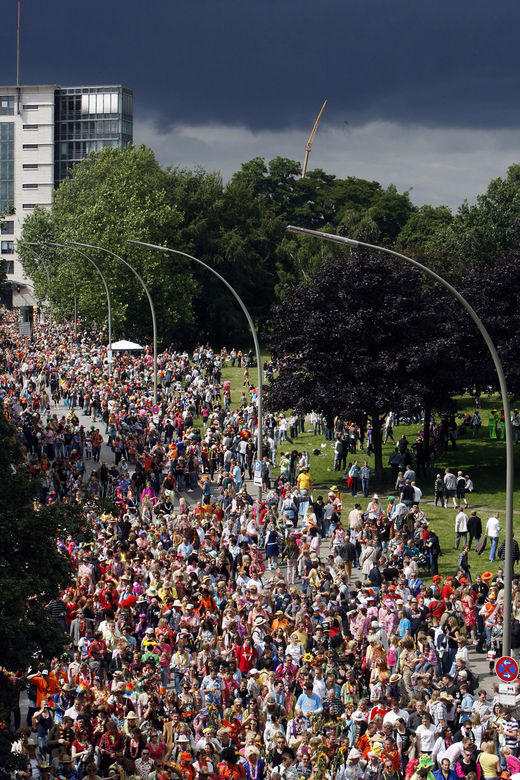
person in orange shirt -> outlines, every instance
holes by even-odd
[[[41,673],[37,672],[27,676],[27,680],[31,682],[35,687],[37,691],[36,705],[38,710],[40,709],[42,700],[52,698],[60,689],[56,680],[54,674],[49,674],[49,669],[43,669]]]

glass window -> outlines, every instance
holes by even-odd
[[[95,114],[96,112],[96,95],[94,94],[90,94],[89,97],[89,113],[91,114]]]
[[[103,97],[103,113],[107,114],[111,113],[111,98],[110,94],[104,94]]]
[[[14,274],[14,260],[9,260],[5,261],[5,268],[6,274]]]
[[[14,97],[8,96],[0,96],[0,115],[14,115]]]
[[[97,113],[102,114],[103,114],[104,110],[104,95],[102,94],[98,94],[97,97]]]
[[[81,113],[84,114],[88,114],[89,112],[89,95],[87,94],[82,94],[81,97]]]
[[[14,234],[14,221],[11,220],[7,220],[0,223],[0,234],[5,235],[10,235]]]
[[[1,241],[0,244],[0,252],[3,254],[13,254],[14,252],[14,242],[12,241]]]
[[[112,93],[110,96],[110,100],[111,104],[110,113],[118,113],[119,111],[119,97],[118,93]]]

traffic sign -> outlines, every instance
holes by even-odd
[[[154,405],[152,408],[152,411],[153,415],[158,415],[160,411],[160,409],[158,405]]]
[[[262,485],[262,464],[261,460],[255,459],[254,468],[254,485],[261,487]]]
[[[512,658],[508,656],[503,656],[496,661],[495,666],[495,670],[499,678],[505,682],[511,682],[517,679],[519,672],[518,663]]]

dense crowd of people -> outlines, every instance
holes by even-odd
[[[437,573],[441,544],[413,490],[415,479],[396,468],[396,496],[369,495],[371,473],[341,460],[370,444],[370,430],[312,415],[307,419],[266,414],[262,473],[264,500],[254,501],[247,487],[255,460],[256,393],[248,355],[200,347],[192,353],[164,352],[159,358],[159,399],[153,404],[151,353],[116,355],[109,375],[106,350],[91,332],[72,343],[68,329],[45,322],[31,341],[17,336],[15,319],[6,313],[0,389],[4,410],[16,428],[33,473],[43,475],[39,501],[82,502],[93,533],[92,543],[80,544],[70,537],[58,542],[74,563],[76,578],[61,598],[47,605],[57,624],[70,638],[70,650],[58,659],[39,659],[17,679],[27,684],[28,710],[22,725],[20,708],[13,708],[11,725],[18,731],[14,749],[27,758],[23,778],[181,778],[189,780],[427,780],[495,780],[520,771],[518,714],[480,687],[467,650],[473,642],[492,662],[500,647],[504,590],[501,570],[470,577],[465,538],[457,570],[444,578]],[[278,451],[296,439],[306,423],[330,442],[343,442],[334,456],[356,501],[350,512],[338,487],[321,493],[313,488],[308,452]],[[228,361],[244,369],[243,393],[233,409],[230,383],[221,377]],[[410,473],[413,455],[400,439],[397,449]],[[456,475],[454,507],[465,509],[465,497]],[[439,488],[447,502],[452,499],[448,469]],[[514,615],[520,613],[520,588],[515,580]],[[100,499],[111,499],[111,512]]]

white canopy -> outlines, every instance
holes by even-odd
[[[112,346],[112,351],[137,350],[142,350],[145,348],[140,345],[134,342],[126,340],[120,340],[112,343],[111,348]]]

